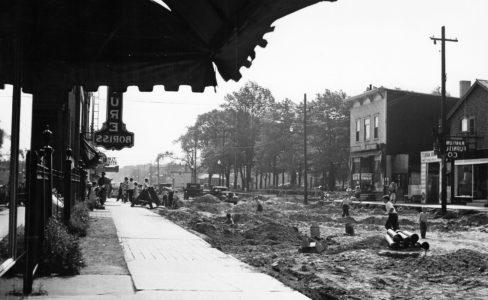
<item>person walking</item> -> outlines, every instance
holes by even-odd
[[[122,199],[123,203],[126,203],[127,201],[128,195],[127,195],[129,180],[127,176],[126,178],[125,176],[124,181],[121,185],[122,185]]]
[[[118,201],[122,199],[123,201],[123,183],[120,183],[119,186],[118,190],[117,197],[116,201]]]
[[[388,213],[388,218],[386,223],[385,225],[386,229],[391,229],[395,230],[395,231],[399,229],[398,220],[398,215],[396,210],[388,195],[384,195],[383,198],[385,205],[387,215]]]
[[[148,178],[145,178],[144,180],[144,184],[142,193],[144,194],[144,198],[143,199],[147,200],[151,210],[152,208],[153,210],[152,199],[151,195],[149,191],[149,190],[151,187],[151,185]]]
[[[425,207],[422,207],[419,216],[419,221],[421,237],[423,239],[427,238],[426,237],[427,228],[428,214],[426,211]]]
[[[342,202],[342,217],[349,217],[349,212],[350,206],[352,202],[351,198],[349,197],[345,197]]]
[[[128,199],[131,204],[132,207],[134,202],[134,197],[135,183],[133,179],[134,178],[130,178],[127,185],[127,195]]]

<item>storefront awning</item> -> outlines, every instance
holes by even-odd
[[[90,169],[95,167],[103,161],[103,158],[106,158],[106,155],[100,151],[89,141],[88,142],[85,138],[81,138],[81,158],[86,167],[86,168]]]
[[[467,165],[484,164],[488,164],[488,158],[479,158],[477,159],[468,159],[456,160],[454,161],[455,165]]]
[[[278,19],[317,2],[331,0],[164,0],[164,5],[148,0],[62,0],[40,1],[19,0],[0,2],[0,83],[19,84],[27,93],[43,89],[69,90],[74,85],[83,85],[87,91],[96,91],[100,85],[107,85],[117,91],[125,91],[128,86],[138,86],[141,91],[151,91],[154,85],[163,85],[166,90],[175,91],[182,85],[190,86],[194,92],[201,92],[208,86],[216,86],[215,65],[224,80],[240,80],[240,67],[250,67],[257,46],[265,47],[267,42],[263,38],[264,34],[273,30],[272,23]]]

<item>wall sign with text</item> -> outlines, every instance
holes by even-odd
[[[126,127],[122,120],[123,104],[123,96],[122,92],[111,91],[108,87],[107,104],[107,116],[106,120],[103,124],[101,130],[95,132],[93,141],[95,145],[100,146],[108,150],[120,150],[124,148],[129,148],[134,146],[134,133],[127,131]]]

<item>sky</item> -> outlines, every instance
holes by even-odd
[[[274,22],[275,30],[264,37],[268,40],[267,48],[256,48],[256,58],[249,69],[242,68],[243,78],[238,82],[225,82],[219,78],[217,89],[209,88],[203,93],[191,93],[189,87],[182,86],[178,92],[165,92],[162,87],[155,87],[152,93],[140,93],[136,87],[130,87],[124,95],[124,121],[128,130],[135,133],[135,147],[115,152],[106,151],[108,156],[115,156],[121,166],[154,162],[158,153],[167,151],[180,152],[179,145],[174,142],[186,129],[194,123],[198,115],[219,107],[223,103],[225,95],[237,90],[250,80],[270,89],[277,101],[288,97],[297,103],[303,100],[303,94],[307,93],[309,99],[326,89],[343,91],[348,95],[352,96],[362,93],[369,84],[428,93],[440,85],[440,44],[434,45],[430,38],[433,34],[439,38],[442,24],[446,26],[446,38],[458,38],[459,43],[447,43],[447,91],[453,96],[459,96],[459,80],[488,79],[488,0],[417,0],[403,1],[381,0],[339,0],[333,3],[322,2]],[[0,90],[0,128],[10,130],[10,100],[11,90],[8,86],[5,91]],[[29,148],[30,112],[30,99],[27,95],[23,104],[21,148]],[[104,104],[101,100],[100,125],[105,119]],[[4,147],[0,150],[4,153],[9,151]],[[99,95],[104,99],[103,90]]]

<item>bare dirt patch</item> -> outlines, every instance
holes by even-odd
[[[488,216],[484,213],[453,212],[446,218],[439,218],[436,210],[431,211],[427,239],[431,246],[430,251],[421,253],[419,257],[399,258],[380,256],[378,251],[389,249],[384,239],[386,216],[383,207],[374,206],[364,207],[353,205],[350,218],[342,218],[340,206],[330,201],[315,201],[306,206],[294,199],[269,196],[261,199],[265,211],[257,212],[256,202],[251,199],[241,199],[238,205],[225,206],[215,201],[201,201],[176,210],[159,210],[160,214],[181,225],[203,234],[214,247],[232,255],[274,277],[314,299],[462,299],[483,298],[488,292],[487,250],[488,238]],[[319,254],[298,252],[302,239],[309,236],[312,223],[318,225],[326,250]],[[400,228],[418,233],[418,210],[402,208],[398,209]],[[354,236],[345,235],[345,223],[351,223],[356,231]],[[232,213],[234,224],[228,223],[225,213]],[[340,198],[340,194],[335,193],[334,199]]]

